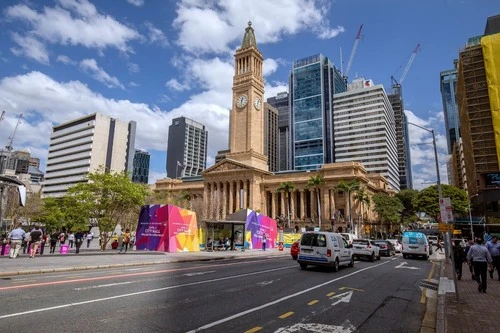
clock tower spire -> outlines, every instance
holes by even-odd
[[[262,73],[263,57],[258,49],[251,21],[249,22],[244,35],[241,46],[235,53],[235,73],[233,79],[233,98],[232,109],[230,113],[230,131],[229,135],[230,151],[226,158],[233,159],[256,168],[268,171],[268,160],[264,150],[264,112],[263,108],[264,88],[264,83]]]

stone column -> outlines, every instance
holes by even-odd
[[[232,179],[229,183],[229,214],[232,214],[234,212],[233,203],[233,185],[234,181]]]
[[[286,196],[287,194],[283,191],[281,191],[280,194],[281,198],[280,203],[280,211],[279,215],[284,215],[286,218],[287,214],[286,209]]]
[[[329,207],[329,190],[325,188],[326,189],[322,189],[322,194],[320,199],[321,201],[321,206],[322,214],[321,212],[322,218],[322,225],[327,225],[331,228],[331,219]]]
[[[317,221],[317,204],[316,195],[315,191],[311,190],[309,190],[310,203],[311,209],[311,218],[314,218],[315,221]]]
[[[235,206],[235,212],[237,212],[240,208],[240,180],[237,180],[235,186],[236,199]]]
[[[300,192],[300,210],[301,214],[300,218],[301,220],[306,217],[305,204],[305,194],[304,189],[301,189]]]
[[[202,208],[203,213],[203,217],[204,219],[208,219],[208,211],[209,194],[208,183],[206,183],[204,184],[203,197],[203,210]]]
[[[296,198],[296,191],[294,190],[293,192],[289,193],[290,199],[290,220],[293,220],[294,216],[295,214],[296,216],[295,206],[296,206],[295,202]]]
[[[275,191],[271,191],[271,211],[269,216],[273,218],[274,218],[278,215],[276,211],[276,193]]]
[[[222,184],[222,219],[224,219],[226,218],[227,210],[227,185],[228,185],[226,181],[225,180]]]

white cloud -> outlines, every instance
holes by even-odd
[[[448,157],[446,137],[441,134],[436,132],[436,129],[445,127],[443,123],[444,119],[438,112],[427,119],[423,119],[417,116],[412,111],[404,110],[409,123],[408,126],[410,142],[410,149],[413,177],[413,184],[414,188],[419,190],[434,184],[437,180],[436,171],[435,156],[432,135],[430,132],[413,125],[414,124],[421,126],[430,130],[434,129],[435,133],[436,145],[438,156],[439,168],[441,183],[448,183],[446,163]]]
[[[128,71],[131,73],[139,73],[140,71],[140,66],[138,64],[134,63],[128,63]]]
[[[329,23],[326,17],[329,11],[329,3],[322,0],[276,0],[272,1],[264,0],[247,1],[243,0],[225,0],[199,1],[185,0],[178,5],[176,18],[173,24],[179,31],[179,37],[177,43],[182,46],[184,50],[194,53],[201,52],[223,53],[232,51],[230,45],[239,40],[249,18],[251,19],[256,35],[257,43],[277,42],[285,35],[292,35],[302,31],[309,30],[316,34],[320,39],[332,38],[344,31],[343,27],[330,28]]]
[[[58,61],[56,62],[62,62],[60,63],[67,64],[76,65],[76,61],[73,61],[72,59],[65,55],[58,55],[56,60]]]
[[[286,82],[282,82],[276,81],[277,82],[272,82],[272,84],[268,83],[265,84],[265,95],[264,97],[266,101],[269,98],[274,97],[279,93],[284,92],[288,92],[289,88],[288,84]]]
[[[151,44],[158,44],[162,47],[164,47],[168,46],[168,42],[167,38],[163,32],[159,29],[155,27],[154,26],[151,22],[147,22],[145,23],[147,30],[148,28],[148,37]]]
[[[104,83],[107,87],[111,88],[114,87],[118,87],[124,89],[123,84],[115,77],[110,75],[97,65],[96,59],[84,59],[79,64],[80,68],[89,74],[95,79],[100,82]]]
[[[270,58],[266,58],[263,63],[263,76],[265,77],[274,73],[278,68],[278,62],[274,59]]]
[[[139,7],[144,5],[144,0],[126,0],[129,4]]]
[[[44,45],[40,41],[35,38],[31,36],[22,36],[16,33],[13,33],[12,37],[15,43],[19,44],[19,48],[11,48],[11,51],[17,56],[25,56],[43,64],[49,64],[49,55],[47,50]]]
[[[129,82],[129,86],[132,87],[137,87],[140,85],[138,83],[131,81],[133,82]]]
[[[177,79],[173,78],[166,82],[165,86],[172,89],[176,91],[181,91],[188,90],[190,89],[189,85],[180,83]]]
[[[19,4],[8,7],[5,11],[7,18],[21,20],[29,23],[32,29],[29,34],[35,36],[44,41],[51,43],[56,43],[64,45],[81,45],[90,48],[104,49],[108,47],[115,48],[123,52],[131,52],[132,50],[128,44],[131,40],[140,39],[141,35],[133,29],[117,21],[112,17],[108,15],[99,14],[95,6],[86,0],[58,0],[58,4],[53,7],[44,7],[42,11],[38,12],[23,4]]]

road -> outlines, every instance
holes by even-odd
[[[298,264],[289,257],[227,260],[166,264],[144,267],[20,276],[0,279],[0,295],[3,305],[0,310],[0,331],[73,332],[339,332],[379,332],[419,332],[425,308],[425,297],[430,293],[419,286],[434,271],[432,262],[423,260],[407,260],[399,256],[374,262],[356,261],[354,268],[343,268],[338,272],[320,268],[300,269]]]

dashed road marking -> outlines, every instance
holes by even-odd
[[[336,294],[336,292],[331,292],[325,295],[328,297],[330,297]]]
[[[355,288],[347,287],[340,287],[339,290],[344,290],[346,289],[355,291],[364,292],[364,290]]]
[[[263,327],[257,326],[255,327],[250,329],[244,332],[245,333],[253,333],[259,331],[263,329]]]
[[[319,302],[318,300],[313,300],[308,303],[306,304],[310,305],[313,305]]]
[[[292,311],[285,313],[279,316],[280,319],[284,319],[294,314],[294,312],[290,312]]]

